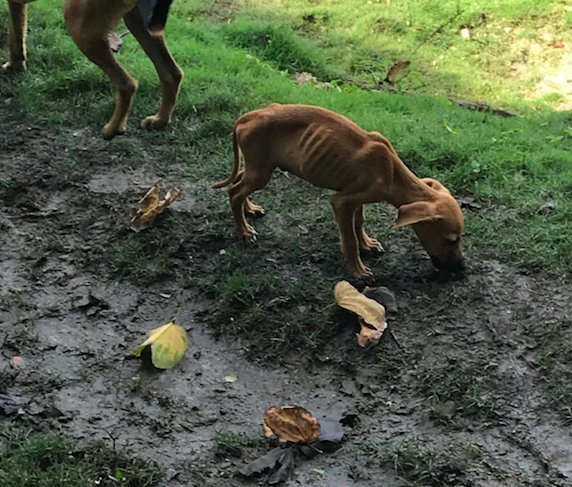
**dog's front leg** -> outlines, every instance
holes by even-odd
[[[378,240],[370,237],[367,234],[364,227],[365,209],[362,204],[355,212],[355,224],[356,234],[361,248],[367,251],[383,252],[384,250],[382,246]]]
[[[2,70],[8,72],[16,72],[25,71],[26,67],[26,41],[27,19],[27,4],[23,3],[16,3],[9,0],[8,3],[10,17],[9,38],[9,45],[10,59],[2,66]]]
[[[358,238],[356,232],[355,217],[356,211],[362,204],[354,201],[351,195],[345,195],[338,193],[331,198],[331,203],[339,230],[341,240],[342,250],[345,257],[348,268],[353,277],[358,278],[363,278],[372,276],[372,272],[369,268],[365,267],[359,255],[359,251]]]

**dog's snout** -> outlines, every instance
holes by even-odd
[[[445,261],[440,258],[435,256],[431,256],[432,263],[436,268],[441,270],[458,271],[463,271],[466,269],[466,265],[464,257],[461,257],[453,261]]]

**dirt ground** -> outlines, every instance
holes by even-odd
[[[248,485],[235,474],[240,467],[268,448],[262,442],[240,448],[232,455],[216,454],[217,439],[225,432],[243,433],[249,438],[262,437],[261,418],[270,405],[299,404],[317,414],[346,418],[346,438],[340,451],[300,462],[289,486],[406,485],[398,476],[414,481],[410,463],[429,472],[418,485],[533,486],[572,486],[572,432],[547,399],[546,379],[541,373],[544,354],[542,329],[561,322],[569,340],[571,284],[543,273],[521,273],[498,261],[474,262],[464,279],[440,279],[417,254],[401,273],[397,254],[383,268],[395,267],[379,282],[396,292],[399,311],[388,318],[397,342],[386,336],[372,351],[357,348],[352,324],[336,327],[330,343],[306,361],[292,354],[275,361],[253,357],[254,340],[212,326],[213,297],[191,283],[193,260],[224,258],[222,250],[236,245],[231,235],[230,214],[212,230],[204,224],[189,251],[178,256],[176,270],[154,284],[114,278],[107,253],[131,232],[126,223],[139,196],[160,177],[183,188],[182,197],[158,224],[168,233],[174,224],[193,226],[208,218],[208,181],[189,181],[182,166],[164,163],[163,148],[145,140],[140,131],[112,143],[103,143],[96,131],[46,127],[16,118],[5,104],[0,109],[0,357],[0,389],[29,399],[27,411],[18,421],[64,431],[85,442],[99,437],[159,463],[164,472],[164,485]],[[174,317],[189,330],[190,347],[182,363],[170,371],[150,373],[128,354],[150,329]],[[8,366],[10,357],[21,355],[25,364],[16,371]],[[459,391],[448,394],[439,393],[439,383]],[[324,252],[338,260],[337,245]],[[237,375],[236,383],[224,382],[227,375]],[[335,320],[348,321],[346,316],[333,313]],[[469,376],[469,388],[457,384]],[[269,252],[263,245],[256,252]]]

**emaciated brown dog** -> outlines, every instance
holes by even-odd
[[[167,48],[163,31],[166,22],[171,0],[65,0],[64,15],[67,26],[72,38],[81,51],[107,74],[116,89],[116,104],[114,112],[110,120],[103,129],[103,138],[110,139],[125,132],[129,113],[138,84],[117,62],[108,43],[108,36],[122,18],[126,25],[154,64],[160,79],[162,91],[162,102],[159,111],[143,120],[142,126],[148,128],[161,128],[169,123],[177,98],[183,75]],[[22,71],[26,69],[27,4],[33,0],[8,0],[11,23],[9,43],[10,59],[2,68],[6,71]]]
[[[316,186],[337,191],[331,200],[341,238],[342,249],[350,272],[354,277],[361,278],[373,275],[360,259],[359,248],[367,250],[382,250],[379,242],[367,235],[364,226],[364,204],[385,201],[399,209],[395,227],[411,225],[437,268],[447,269],[462,268],[464,263],[461,247],[464,219],[459,205],[446,188],[434,179],[416,177],[400,159],[389,141],[377,132],[367,132],[348,119],[329,110],[313,106],[272,104],[265,108],[246,113],[236,121],[233,132],[234,148],[234,164],[232,173],[226,180],[214,183],[212,187],[219,188],[229,186],[228,193],[238,235],[248,240],[256,240],[256,231],[246,221],[245,216],[263,212],[262,208],[248,200],[248,195],[266,186],[276,166],[308,181]],[[244,168],[240,168],[240,159],[244,160]]]

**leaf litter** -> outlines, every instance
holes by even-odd
[[[240,475],[250,478],[268,474],[266,481],[270,486],[289,480],[295,468],[297,458],[301,457],[312,458],[319,454],[333,452],[340,448],[344,432],[340,420],[330,417],[323,417],[319,420],[306,409],[299,406],[285,406],[280,408],[274,406],[265,411],[263,426],[265,435],[271,443],[279,445],[262,456],[249,463],[240,470]]]

